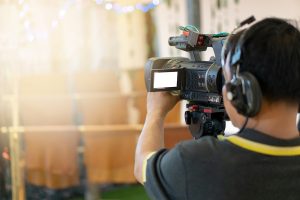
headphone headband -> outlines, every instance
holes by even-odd
[[[239,113],[247,117],[251,117],[256,115],[259,111],[261,106],[261,98],[262,100],[261,92],[258,81],[256,79],[252,74],[248,72],[244,72],[240,73],[240,64],[242,63],[243,53],[243,47],[248,29],[244,29],[244,32],[242,33],[234,47],[229,50],[227,57],[229,56],[229,68],[232,75],[231,81],[227,82],[226,85],[228,100],[230,100],[232,104],[236,109]],[[239,26],[233,30],[229,37],[231,36],[244,25],[252,22],[256,19],[252,16],[242,22],[241,22]],[[222,63],[224,66],[225,60],[225,48],[228,48],[227,40],[222,53],[223,58]]]

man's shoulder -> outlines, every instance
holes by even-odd
[[[224,141],[212,136],[206,136],[196,140],[192,140],[184,141],[175,146],[176,151],[180,151],[179,152],[183,158],[192,158],[196,157],[199,159],[204,158],[202,159],[207,159],[207,157],[213,158],[214,157],[220,157],[220,154],[225,154],[230,152],[228,151],[232,151],[231,146],[228,142]]]
[[[220,149],[218,148],[222,148],[227,145],[225,141],[212,136],[205,136],[201,138],[196,140],[189,140],[180,142],[177,146],[181,149],[190,149],[192,150],[197,149],[201,149],[210,151],[214,151]]]

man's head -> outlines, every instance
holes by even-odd
[[[263,95],[262,101],[270,103],[280,102],[281,101],[288,102],[292,105],[297,105],[300,101],[300,32],[295,27],[283,20],[275,18],[267,18],[255,24],[246,30],[230,36],[227,43],[224,55],[225,64],[224,67],[224,75],[227,83],[231,81],[233,76],[236,75],[237,65],[231,66],[233,54],[235,54],[237,45],[240,45],[241,53],[241,61],[239,64],[239,73],[249,72],[251,74],[257,79]],[[241,116],[236,111],[232,104],[227,98],[227,88],[223,88],[224,103],[228,114],[235,125],[240,126],[241,122]]]

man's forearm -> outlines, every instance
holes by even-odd
[[[162,148],[164,147],[164,126],[163,128],[164,120],[164,116],[162,116],[158,114],[149,114],[151,113],[147,114],[147,115],[145,123],[137,144],[135,159],[135,175],[138,181],[141,183],[143,182],[142,178],[143,174],[143,162],[146,158],[149,153],[157,151]]]

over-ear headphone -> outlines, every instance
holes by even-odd
[[[232,47],[228,55],[230,71],[233,77],[231,81],[226,83],[225,87],[227,91],[227,99],[231,101],[232,105],[236,108],[239,113],[247,117],[252,117],[256,115],[260,110],[261,106],[262,96],[261,90],[258,82],[254,75],[249,72],[240,72],[240,66],[243,62],[243,44],[244,46],[246,36],[248,31],[246,29],[240,37],[237,43],[233,49]]]

